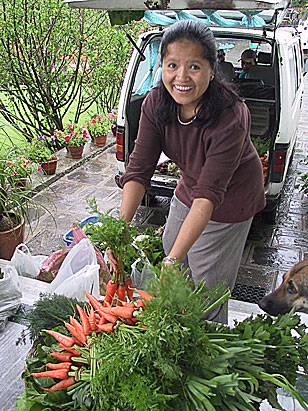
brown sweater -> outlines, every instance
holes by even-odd
[[[156,120],[155,109],[158,103],[158,90],[156,89],[149,93],[143,103],[138,135],[134,150],[130,157],[128,166],[125,173],[121,179],[122,186],[128,181],[133,180],[139,182],[148,189],[160,155],[162,151],[181,169],[182,174],[175,192],[177,198],[189,207],[195,198],[206,198],[214,204],[214,211],[211,219],[218,222],[233,223],[244,221],[252,217],[264,208],[265,204],[264,186],[262,166],[257,152],[250,139],[250,114],[246,105],[242,102],[237,102],[233,109],[226,110],[215,128],[197,128],[194,123],[184,126],[175,121],[167,126],[160,126]]]

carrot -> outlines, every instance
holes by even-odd
[[[117,320],[117,316],[116,316],[112,314],[102,313],[103,318],[104,317],[106,321],[114,324]]]
[[[60,343],[65,347],[71,347],[74,345],[75,341],[75,339],[71,337],[63,335],[61,333],[50,330],[43,330],[52,336]]]
[[[78,312],[80,316],[82,327],[85,334],[86,335],[90,334],[91,332],[91,328],[88,317],[87,316],[84,310],[77,304],[76,307]]]
[[[126,319],[131,319],[135,310],[135,308],[131,307],[118,307],[120,306],[112,308],[112,309],[111,313],[119,317]]]
[[[106,323],[108,324],[97,325],[97,327],[98,327],[100,331],[111,332],[113,331],[113,324],[111,323]]]
[[[70,361],[70,360],[73,355],[72,353],[52,352],[54,353],[50,353],[50,355],[54,358],[58,359],[58,360],[66,362]]]
[[[65,322],[64,324],[68,331],[83,345],[85,345],[87,341],[86,340],[85,334],[81,335],[79,333],[72,325]]]
[[[75,328],[79,335],[85,338],[86,340],[86,338],[82,325],[76,320],[78,319],[76,319],[71,316],[69,316],[70,322],[71,325]]]
[[[130,302],[131,300],[132,302],[133,296],[133,282],[131,277],[129,276],[130,277],[126,280],[125,281],[125,288],[127,296]]]
[[[66,379],[67,377],[68,370],[66,369],[58,369],[54,370],[48,371],[33,373],[31,373],[31,376],[38,378],[42,377],[47,378],[47,377],[61,379]]]
[[[103,306],[97,299],[85,290],[84,291],[86,296],[95,310],[100,310]]]
[[[154,296],[152,296],[148,293],[143,290],[139,289],[135,289],[136,291],[144,301],[151,301],[153,297]]]
[[[45,365],[49,368],[54,370],[59,369],[67,369],[69,370],[72,364],[70,363],[72,362],[62,362],[60,363],[48,363]]]
[[[117,289],[116,292],[116,294],[118,299],[117,304],[118,306],[122,306],[122,301],[126,301],[125,300],[126,293],[124,284],[120,284]]]
[[[111,303],[118,288],[118,282],[116,281],[112,282],[110,279],[107,284],[106,291],[105,299],[104,300],[104,304],[107,303]]]
[[[97,329],[96,325],[96,321],[95,312],[93,308],[93,306],[90,311],[89,317],[89,321],[90,325],[92,331],[95,331]]]
[[[123,307],[129,307],[136,308],[136,306],[134,302],[124,302],[126,301],[122,302]]]
[[[60,344],[59,343],[59,348],[64,349],[70,353],[74,356],[77,357],[77,356],[81,356],[81,355],[76,349],[72,348],[65,347],[64,345]]]
[[[98,324],[98,325],[102,325],[106,323],[106,320],[104,316],[102,316],[99,321]]]
[[[64,389],[69,387],[73,385],[74,385],[75,381],[74,377],[69,377],[65,379],[64,379],[56,384],[49,388],[41,388],[45,391],[49,391],[55,392],[61,390],[59,389]]]
[[[97,312],[101,315],[105,314],[103,313],[110,314],[111,314],[111,311],[113,307],[111,306],[109,307],[104,307],[100,310]]]
[[[140,308],[145,306],[145,304],[143,300],[142,299],[138,299],[136,303],[137,308]]]

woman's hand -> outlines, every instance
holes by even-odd
[[[117,272],[118,268],[118,261],[114,256],[110,248],[107,249],[107,254],[110,266],[110,272]]]

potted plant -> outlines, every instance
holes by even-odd
[[[14,146],[4,153],[2,159],[7,161],[8,174],[11,173],[10,180],[10,184],[13,185],[24,186],[31,181],[31,177],[32,173],[38,170],[38,165],[30,160],[28,156],[26,156],[24,150],[18,147]]]
[[[113,122],[113,117],[114,117],[113,113],[109,113],[105,115],[97,115],[93,116],[89,123],[87,124],[88,130],[89,133],[94,140],[95,144],[98,146],[103,146],[106,144],[107,134],[111,131]]]
[[[57,161],[57,157],[55,153],[57,149],[56,147],[55,136],[46,137],[48,136],[40,136],[35,138],[24,147],[25,152],[27,156],[31,161],[36,163],[40,165],[40,169],[44,170],[45,174],[50,175],[56,173]]]
[[[65,135],[64,139],[64,143],[65,143],[73,159],[78,159],[82,157],[84,145],[89,141],[90,137],[87,130],[83,125],[74,124],[69,124],[66,129],[64,135]]]
[[[10,260],[17,245],[24,241],[24,226],[26,221],[31,227],[31,218],[37,216],[40,205],[33,195],[33,190],[31,184],[23,185],[17,183],[21,180],[17,177],[24,177],[31,178],[31,174],[19,174],[24,169],[31,173],[34,169],[35,165],[29,166],[31,160],[17,156],[16,162],[6,153],[0,159],[0,259]]]

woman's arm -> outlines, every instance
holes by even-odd
[[[122,199],[120,210],[120,217],[123,217],[127,221],[131,221],[137,209],[140,204],[145,193],[145,188],[142,184],[132,180],[126,183],[123,188]]]
[[[185,256],[194,243],[199,237],[207,225],[211,217],[213,210],[213,204],[209,200],[202,198],[196,198],[193,202],[189,212],[186,217],[179,232],[175,242],[168,256],[171,257],[175,257],[179,262],[183,260]]]

